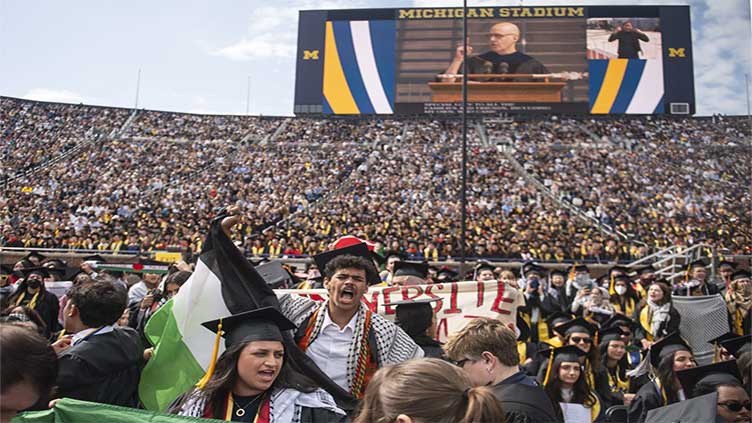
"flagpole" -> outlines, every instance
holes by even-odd
[[[137,78],[136,91],[135,96],[135,100],[134,109],[138,109],[139,98],[140,86],[141,73],[141,69],[140,68],[138,69]]]
[[[251,86],[251,77],[250,74],[247,78],[247,88],[246,109],[246,115],[250,115],[250,106]]]
[[[467,63],[468,53],[467,3],[467,0],[463,0],[463,67],[462,90],[463,97],[462,120],[462,166],[461,189],[461,225],[460,248],[460,274],[464,274],[464,267],[466,259],[466,240],[467,200],[466,196],[467,182],[467,83],[468,67]]]

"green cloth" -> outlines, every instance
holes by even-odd
[[[203,419],[166,414],[138,409],[129,408],[64,398],[57,402],[54,408],[49,410],[28,412],[17,415],[10,423],[171,423],[204,422],[218,422],[222,420],[210,419]]]

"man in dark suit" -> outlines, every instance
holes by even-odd
[[[618,58],[635,59],[640,59],[639,54],[641,51],[640,41],[649,42],[649,37],[641,31],[633,26],[631,22],[627,21],[621,27],[617,26],[615,31],[610,36],[608,40],[609,42],[618,41]]]
[[[134,407],[138,405],[137,389],[143,362],[143,347],[138,333],[132,328],[113,326],[123,313],[127,302],[127,292],[108,282],[94,282],[96,283],[75,286],[68,292],[69,300],[64,310],[64,324],[66,333],[73,335],[68,346],[54,345],[59,352],[59,372],[57,380],[59,396],[122,406]]]

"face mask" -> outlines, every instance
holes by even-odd
[[[615,289],[616,293],[620,295],[624,295],[625,294],[627,290],[625,286],[616,286]]]
[[[40,287],[41,285],[41,281],[37,279],[29,279],[27,282],[27,286],[32,289],[36,289]]]

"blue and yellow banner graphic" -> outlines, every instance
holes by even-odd
[[[589,80],[589,90],[590,110],[592,114],[641,114],[664,113],[664,92],[662,60],[624,59],[611,59],[609,60],[588,60]]]
[[[394,114],[395,74],[395,47],[396,25],[395,21],[375,20],[373,21],[326,21],[324,56],[323,99],[324,114]]]

